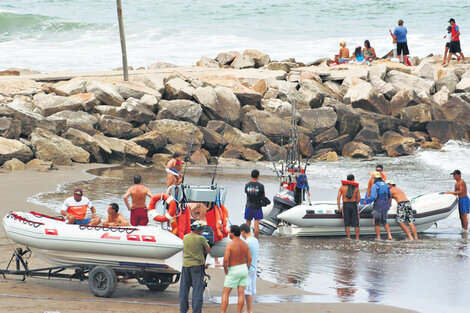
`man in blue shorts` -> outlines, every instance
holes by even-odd
[[[390,190],[387,184],[382,180],[382,176],[380,172],[373,172],[371,174],[375,181],[371,188],[371,193],[370,198],[373,202],[373,221],[377,237],[377,239],[381,240],[380,231],[380,225],[383,225],[387,233],[389,241],[392,239],[390,228],[387,221],[388,214],[391,204],[391,195]]]
[[[263,219],[263,214],[262,210],[261,201],[265,195],[264,185],[258,182],[259,176],[259,171],[255,168],[251,173],[252,180],[245,185],[245,192],[247,196],[246,206],[245,211],[245,218],[247,226],[251,226],[251,220],[255,219],[254,226],[254,236],[258,239],[259,233],[259,224],[261,219]]]
[[[467,194],[467,187],[465,181],[461,177],[461,170],[454,170],[451,174],[456,182],[453,193],[452,191],[446,192],[448,194],[453,194],[459,196],[459,212],[461,223],[462,228],[466,231],[468,230],[468,221],[467,216],[470,210],[470,200]]]

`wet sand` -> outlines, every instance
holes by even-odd
[[[178,285],[170,286],[165,292],[155,293],[134,281],[119,284],[115,294],[109,299],[96,298],[89,292],[87,282],[60,280],[54,279],[50,280],[39,278],[27,278],[25,282],[0,278],[0,312],[8,312],[80,312],[138,312],[147,311],[172,313],[179,312]],[[39,172],[31,170],[9,173],[0,171],[0,196],[3,201],[3,205],[0,209],[0,215],[3,216],[12,210],[37,210],[44,213],[54,213],[49,208],[29,203],[26,199],[38,193],[56,191],[59,185],[69,182],[87,180],[91,179],[95,176],[84,172],[89,169],[102,166],[94,164],[62,167],[58,170],[49,172]],[[331,312],[366,312],[417,312],[409,310],[376,304],[322,303],[322,295],[314,294],[292,286],[268,282],[258,279],[258,295],[261,302],[272,302],[270,303],[255,303],[254,308],[255,312]],[[212,268],[207,271],[212,277],[206,290],[206,300],[204,306],[204,312],[220,312],[220,305],[214,302],[220,297],[223,284],[223,270]],[[12,244],[5,236],[2,229],[0,237],[0,267],[5,268],[16,245]],[[29,260],[30,267],[35,268],[47,265],[33,255]],[[286,303],[286,299],[298,299],[302,296],[314,303]],[[228,312],[236,312],[236,307],[231,303]],[[18,278],[9,276],[10,279]],[[231,296],[236,296],[234,291]]]

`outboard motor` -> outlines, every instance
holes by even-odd
[[[211,247],[215,244],[214,239],[214,233],[212,229],[209,225],[204,225],[204,226],[202,234],[203,237],[206,238],[207,241],[210,247]]]
[[[294,200],[294,192],[287,189],[283,189],[273,198],[273,207],[271,211],[267,217],[260,221],[260,234],[271,236],[278,227],[280,221],[277,217],[279,214],[297,205]]]

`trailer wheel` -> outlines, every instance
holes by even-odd
[[[116,274],[114,270],[108,267],[104,266],[96,266],[90,271],[88,285],[89,283],[89,288],[93,295],[100,297],[110,297],[114,292],[116,288],[117,283],[117,279]]]
[[[161,292],[165,290],[169,287],[170,284],[168,283],[165,283],[161,284],[146,284],[147,288],[152,291],[157,292]]]

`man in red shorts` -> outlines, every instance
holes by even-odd
[[[143,185],[142,179],[141,175],[137,174],[134,177],[134,183],[135,185],[129,188],[124,196],[124,200],[127,207],[131,212],[130,218],[130,222],[132,226],[146,226],[149,220],[148,219],[146,201],[147,196],[151,198],[153,197],[149,189]],[[128,200],[129,196],[132,198],[132,205],[130,205]]]

